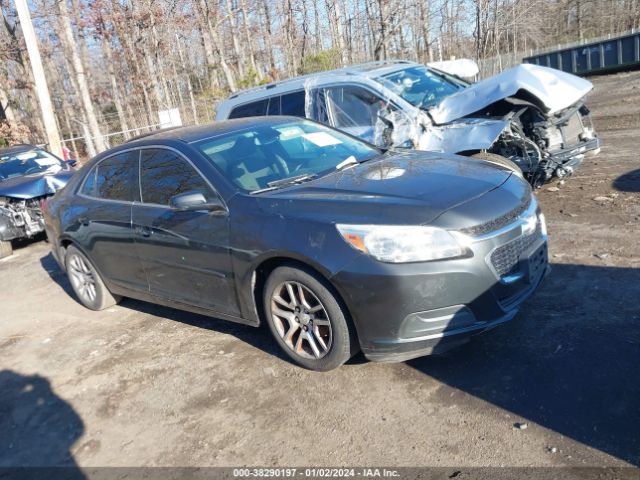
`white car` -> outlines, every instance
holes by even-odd
[[[254,116],[277,115],[292,115],[309,118],[334,127],[381,147],[403,147],[475,156],[504,165],[523,174],[532,185],[538,187],[554,176],[563,177],[570,175],[583,160],[586,154],[599,152],[600,142],[591,125],[588,108],[584,105],[585,97],[593,87],[589,81],[558,70],[527,64],[517,66],[493,77],[471,84],[457,75],[469,73],[471,60],[461,60],[428,66],[406,61],[376,62],[298,77],[273,83],[236,93],[218,106],[216,120]]]

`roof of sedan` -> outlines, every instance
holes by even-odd
[[[0,155],[11,155],[31,150],[37,147],[33,145],[27,144],[20,144],[4,148],[0,148]]]
[[[294,120],[302,120],[296,117],[280,116],[261,116],[259,117],[248,117],[223,121],[202,125],[182,127],[173,127],[160,130],[146,135],[142,135],[131,140],[127,144],[135,143],[152,140],[178,140],[187,143],[195,142],[215,136],[244,130],[253,126],[262,126],[277,125]]]

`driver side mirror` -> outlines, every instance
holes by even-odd
[[[224,204],[217,197],[207,200],[203,193],[196,191],[192,191],[176,195],[170,198],[169,204],[172,209],[179,211],[190,211],[207,210],[213,212],[226,212],[227,210]]]
[[[78,165],[78,161],[74,159],[67,159],[69,160],[65,160],[65,162],[69,167],[73,168],[77,166]]]

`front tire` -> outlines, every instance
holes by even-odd
[[[118,303],[122,298],[110,293],[95,268],[86,256],[82,252],[72,245],[67,248],[65,259],[65,264],[68,277],[75,294],[79,301],[87,308],[97,311],[105,309]]]
[[[346,310],[325,280],[310,270],[289,266],[283,266],[275,269],[268,278],[264,290],[264,310],[269,327],[276,341],[285,353],[295,362],[305,368],[317,371],[327,371],[338,367],[351,358],[357,351],[357,344],[355,332],[352,327]]]

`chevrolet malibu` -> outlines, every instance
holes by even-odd
[[[46,228],[55,257],[66,272],[78,300],[92,311],[107,308],[126,296],[254,326],[266,321],[280,348],[301,366],[318,371],[338,367],[360,349],[370,361],[399,361],[443,351],[514,317],[521,303],[535,291],[547,271],[547,238],[544,218],[527,182],[510,170],[481,160],[438,153],[380,150],[349,135],[311,121],[287,117],[259,117],[164,131],[135,140],[98,155],[45,205]]]

